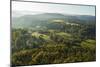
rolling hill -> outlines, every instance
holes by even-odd
[[[25,15],[18,17],[12,17],[12,27],[15,28],[31,28],[29,27],[34,28],[36,26],[45,26],[50,22],[53,20],[57,20],[55,19],[60,20],[64,20],[64,22],[75,23],[84,23],[82,24],[86,23],[90,23],[88,24],[95,23],[95,16],[81,15],[65,15],[57,13],[43,13],[41,14],[29,15]]]

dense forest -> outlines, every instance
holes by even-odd
[[[45,14],[33,15],[27,15],[15,18],[12,19],[12,34],[11,57],[11,61],[12,65],[16,66],[17,65],[31,65],[46,64],[50,64],[67,63],[80,62],[95,61],[96,59],[96,28],[95,16],[79,15],[72,16],[70,15],[65,15],[53,13],[43,13]]]

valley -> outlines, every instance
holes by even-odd
[[[52,64],[65,63],[82,62],[95,61],[96,59],[96,27],[95,16],[83,15],[70,15],[55,13],[42,13],[44,14],[29,15],[25,15],[18,17],[14,17],[12,20],[12,33],[11,31],[12,38],[12,42],[11,48],[12,52],[11,56],[12,60],[11,61],[13,66],[20,65],[30,65],[47,64]]]

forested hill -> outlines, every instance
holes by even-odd
[[[17,17],[13,17],[12,20],[13,24],[12,22],[12,27],[17,28],[28,28],[32,27],[37,26],[45,25],[51,21],[54,20],[58,19],[63,20],[66,22],[72,23],[85,24],[85,23],[88,24],[95,24],[95,16],[83,15],[65,15],[67,14],[63,15],[65,14],[53,13],[43,13],[41,14],[29,15],[25,15]]]

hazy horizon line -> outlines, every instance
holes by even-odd
[[[76,14],[66,13],[54,12],[48,12],[36,11],[30,11],[26,10],[28,11],[24,10],[26,11],[23,10],[12,10],[12,13],[17,12],[21,13],[24,12],[23,14],[25,14],[25,11],[27,15],[28,14],[32,14],[36,15],[39,14],[52,13],[65,15],[78,15],[91,16],[97,16],[95,15],[82,14]],[[28,13],[29,12],[31,13]]]

